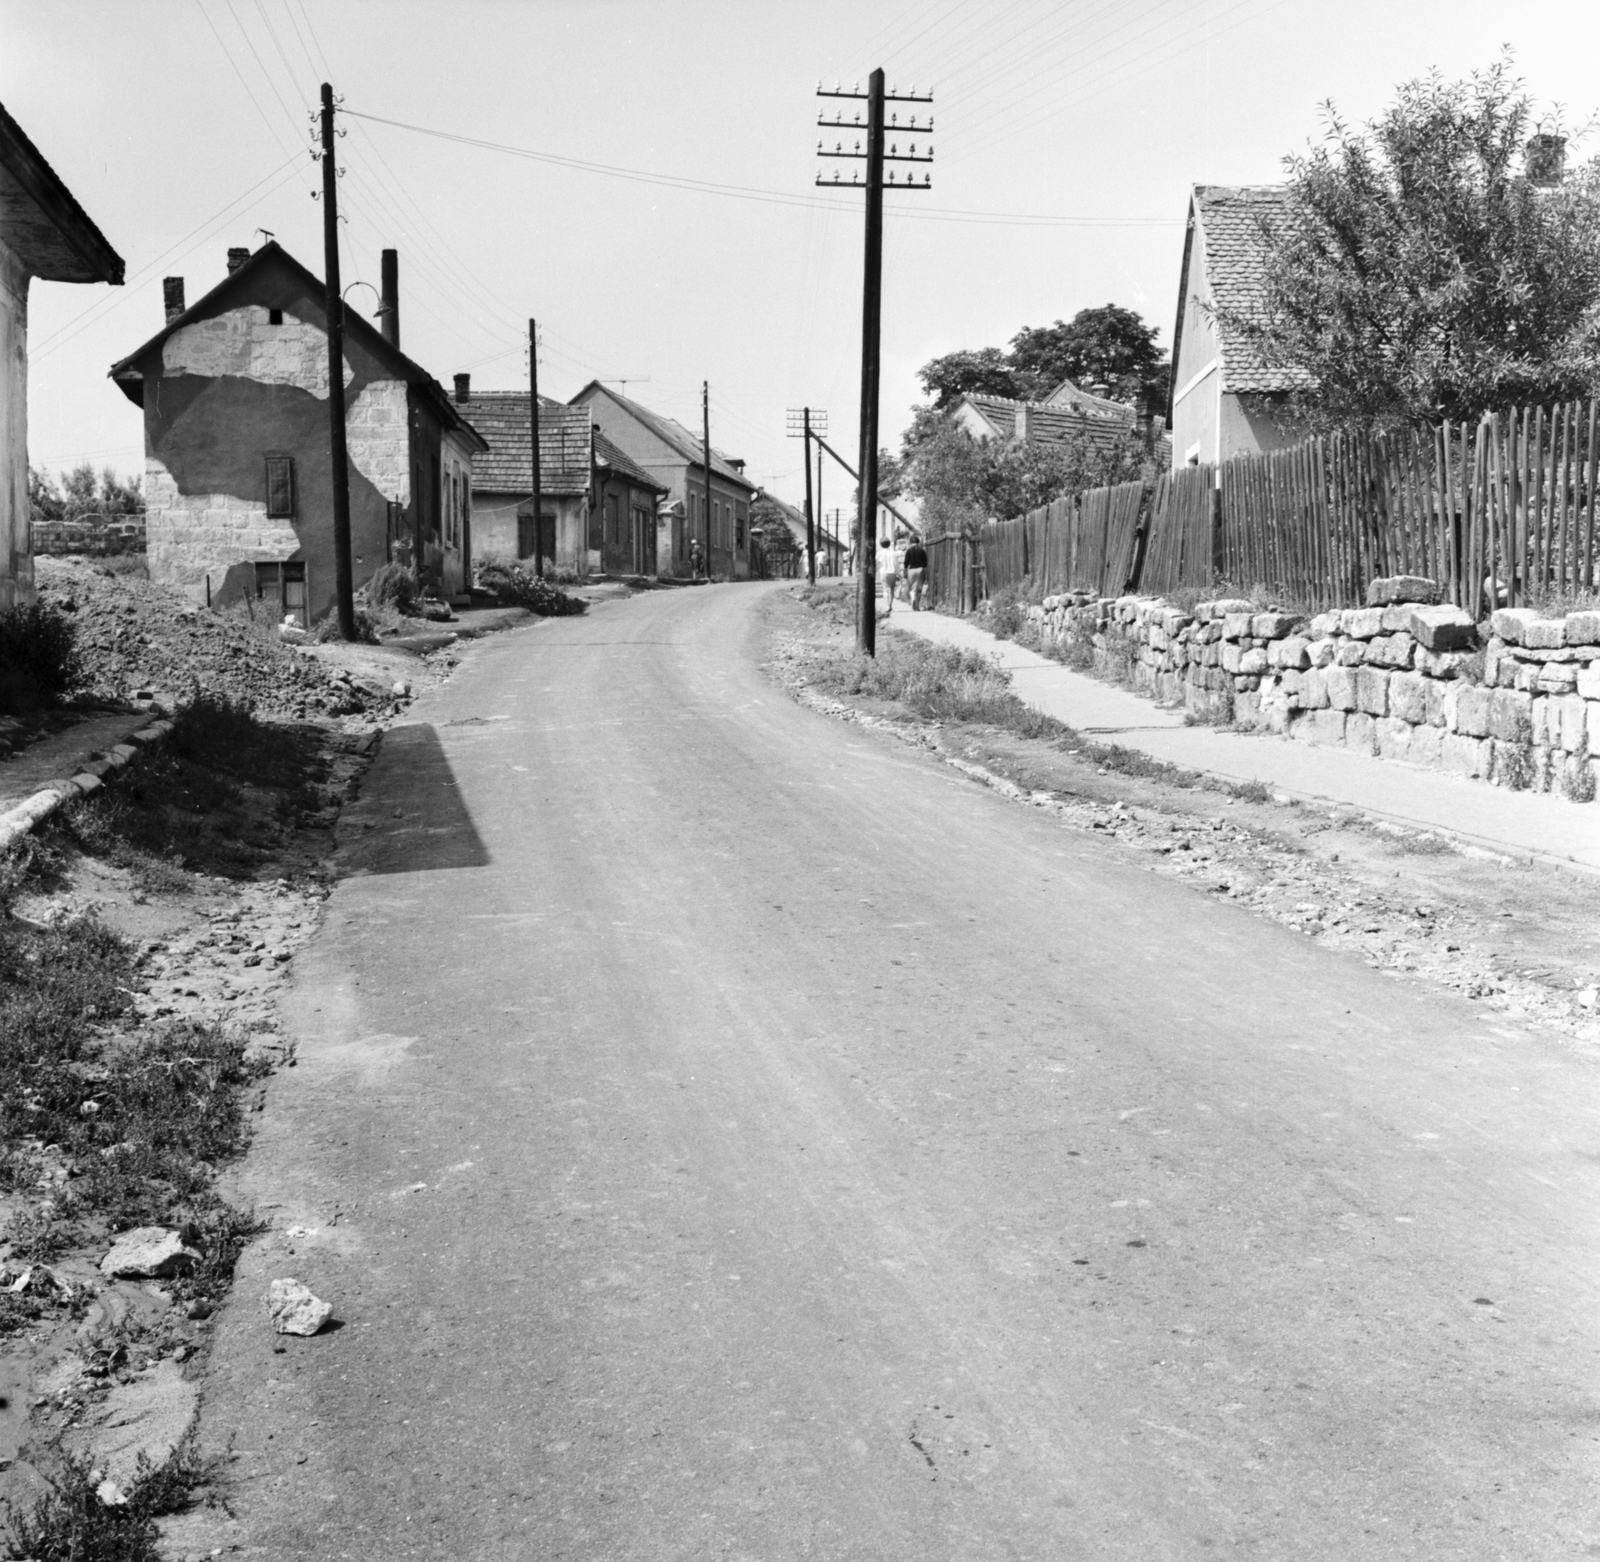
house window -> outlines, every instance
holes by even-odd
[[[293,518],[295,514],[294,458],[284,455],[267,455],[266,463],[267,515],[272,518]]]
[[[281,325],[283,322],[283,312],[281,308],[269,308],[269,324],[274,325]]]

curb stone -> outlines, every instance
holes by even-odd
[[[125,742],[116,745],[101,757],[84,763],[80,770],[68,778],[48,783],[17,806],[0,815],[0,851],[6,850],[51,817],[68,801],[101,790],[111,778],[143,750],[163,742],[173,729],[172,720],[159,719],[134,732]]]

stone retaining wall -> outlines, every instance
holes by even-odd
[[[1600,612],[1543,617],[1527,609],[1501,609],[1480,627],[1458,608],[1435,604],[1433,583],[1406,577],[1373,582],[1369,606],[1306,617],[1231,599],[1203,602],[1188,612],[1157,598],[1092,599],[1082,594],[1057,595],[1029,608],[1022,638],[1070,662],[1082,661],[1169,704],[1182,704],[1199,717],[1435,768],[1520,789],[1561,792],[1574,801],[1593,801],[1597,782],[1590,752],[1600,753]]]

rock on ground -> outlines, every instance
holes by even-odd
[[[187,1271],[201,1255],[186,1245],[180,1233],[160,1227],[141,1227],[121,1234],[100,1264],[102,1273],[111,1278],[142,1278],[165,1277]]]
[[[268,1295],[268,1306],[275,1332],[306,1336],[315,1335],[332,1314],[332,1305],[316,1297],[307,1287],[294,1279],[279,1279],[271,1282]]]

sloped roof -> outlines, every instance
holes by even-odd
[[[968,393],[957,402],[972,407],[1001,440],[1015,437],[1019,410],[1025,409],[1028,415],[1029,438],[1044,443],[1065,444],[1084,439],[1098,446],[1107,447],[1121,440],[1135,425],[1135,411],[1126,405],[1090,397],[1086,401],[1099,404],[1092,408],[1086,405],[1055,405],[973,393]]]
[[[313,298],[324,292],[325,284],[275,241],[271,239],[197,301],[169,321],[151,338],[110,368],[109,374],[137,404],[142,404],[142,374],[135,362],[162,344],[177,331],[207,315],[224,295],[235,291],[246,295],[261,273],[275,263],[288,269]],[[362,348],[414,388],[427,402],[444,427],[464,433],[481,444],[481,439],[440,385],[427,370],[390,343],[361,316],[346,307],[343,322],[344,337],[359,341]]]
[[[15,120],[0,105],[0,223],[8,244],[21,258],[30,274],[45,280],[75,283],[105,282],[120,286],[124,280],[124,262]]]
[[[618,472],[632,482],[663,494],[669,491],[668,487],[652,477],[624,451],[614,444],[601,429],[596,428],[594,437],[597,462]]]
[[[703,445],[700,437],[672,418],[655,412],[597,381],[592,381],[571,400],[573,405],[592,391],[607,396],[617,405],[628,412],[685,461],[697,466],[703,463]],[[719,475],[754,492],[757,486],[746,477],[713,444],[711,453],[713,470]]]
[[[1069,379],[1065,379],[1044,398],[1044,405],[1076,407],[1082,410],[1126,417],[1130,421],[1136,416],[1135,409],[1126,403],[1112,398],[1099,396],[1082,388]]]
[[[532,482],[530,438],[530,401],[528,392],[474,392],[470,400],[457,406],[487,444],[487,451],[473,461],[473,489],[498,493],[531,494]],[[552,495],[585,494],[589,489],[591,420],[587,408],[567,406],[540,396],[540,491]]]
[[[1269,229],[1284,220],[1289,195],[1285,186],[1242,186],[1196,185],[1192,193],[1190,223],[1181,279],[1175,343],[1182,343],[1183,314],[1190,292],[1189,275],[1195,235],[1199,234],[1213,308],[1259,322],[1266,321],[1264,226]],[[1216,322],[1222,362],[1222,390],[1240,393],[1278,393],[1308,387],[1313,381],[1306,370],[1266,363],[1255,343],[1226,327],[1220,317]],[[1182,384],[1183,372],[1174,361],[1173,385]]]

